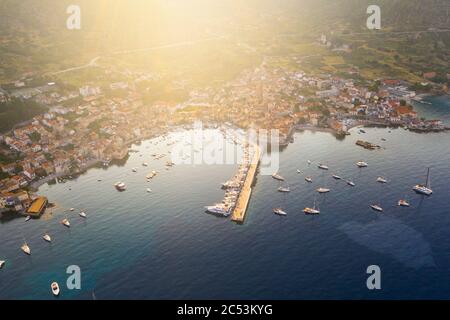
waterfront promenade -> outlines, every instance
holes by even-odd
[[[261,151],[258,145],[254,145],[255,151],[247,174],[245,180],[244,184],[241,191],[237,202],[232,214],[231,220],[238,223],[242,223],[244,222],[248,204],[250,200],[252,189],[252,185],[257,172],[258,167],[261,155]]]

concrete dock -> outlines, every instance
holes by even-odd
[[[248,171],[244,184],[240,193],[235,207],[231,216],[231,220],[238,223],[242,223],[244,222],[247,209],[250,200],[252,189],[252,185],[257,172],[257,167],[258,169],[261,153],[259,146],[255,145],[255,152]]]

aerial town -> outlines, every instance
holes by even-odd
[[[106,88],[91,83],[79,88],[70,90],[52,82],[35,87],[26,86],[26,78],[0,91],[0,100],[6,102],[12,99],[29,99],[47,107],[46,112],[16,126],[9,132],[0,136],[1,154],[5,160],[1,166],[0,195],[0,212],[25,213],[39,196],[34,193],[40,185],[55,179],[72,177],[98,164],[106,165],[115,160],[124,159],[128,154],[129,146],[134,142],[161,135],[178,126],[187,126],[198,120],[214,125],[227,122],[243,129],[278,129],[281,144],[288,144],[292,133],[296,130],[327,130],[339,137],[345,137],[351,127],[363,125],[400,126],[413,131],[440,131],[448,129],[438,120],[426,120],[419,117],[410,104],[412,100],[421,101],[421,96],[409,89],[408,83],[394,79],[384,79],[366,86],[357,85],[353,80],[340,78],[329,74],[320,76],[309,76],[303,72],[288,71],[282,68],[269,68],[263,64],[258,68],[244,71],[238,78],[218,88],[211,87],[201,90],[191,90],[189,99],[182,103],[170,103],[160,100],[147,105],[135,84],[155,75],[133,74],[133,81],[112,83]],[[104,91],[113,92],[119,90],[126,93],[110,97]]]

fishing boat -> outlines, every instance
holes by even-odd
[[[331,191],[330,189],[321,187],[322,188],[318,188],[316,191],[319,193],[327,193]]]
[[[383,212],[383,208],[379,205],[375,204],[371,204],[370,207],[372,209],[375,211],[379,212]]]
[[[379,176],[376,181],[380,183],[383,183],[384,184],[388,182],[387,179],[381,176]]]
[[[21,246],[21,249],[25,254],[30,255],[31,255],[31,250],[29,246],[28,246],[26,242]]]
[[[5,261],[1,260],[0,261],[0,269],[2,269],[5,264]]]
[[[340,180],[343,178],[338,175],[333,175],[332,177],[336,180]]]
[[[51,289],[52,293],[55,297],[59,296],[60,292],[60,290],[59,286],[57,282],[53,282],[51,285]]]
[[[320,169],[325,170],[329,170],[329,167],[323,164],[319,164],[318,167]]]
[[[68,228],[70,228],[70,221],[66,218],[62,220],[61,223],[62,225]]]
[[[288,214],[285,211],[280,208],[274,208],[273,211],[274,214],[282,216],[286,216]]]
[[[415,192],[421,194],[429,196],[433,193],[433,191],[430,186],[430,168],[428,168],[427,172],[427,176],[425,185],[419,184],[414,186],[413,189]]]
[[[276,173],[272,175],[272,178],[276,180],[283,181],[285,180],[284,177],[283,177],[280,175]]]
[[[410,207],[410,203],[406,200],[404,199],[400,199],[398,202],[398,206],[405,207]]]
[[[51,241],[52,243],[52,239],[51,236],[47,233],[45,234],[44,234],[43,238],[45,241],[50,243]]]
[[[368,164],[365,162],[363,161],[359,161],[355,164],[360,168],[368,167]]]
[[[79,216],[83,218],[87,218],[87,216],[85,212],[83,211],[82,210],[79,214]]]

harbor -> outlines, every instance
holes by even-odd
[[[165,141],[154,145],[154,139],[133,147],[139,152],[132,153],[123,166],[111,166],[107,169],[93,168],[76,180],[40,187],[40,193],[60,206],[49,219],[33,219],[26,223],[22,217],[2,223],[0,260],[6,261],[0,272],[3,279],[0,296],[36,298],[53,296],[49,285],[55,280],[61,287],[60,299],[90,299],[94,290],[98,299],[126,298],[140,283],[149,287],[157,281],[164,291],[144,290],[141,298],[160,298],[169,295],[183,298],[212,296],[224,288],[231,288],[230,293],[245,298],[255,295],[253,289],[259,286],[264,293],[273,286],[264,282],[267,272],[277,272],[279,266],[272,266],[272,261],[285,261],[288,276],[282,275],[279,281],[285,287],[293,286],[292,292],[276,291],[276,296],[296,298],[298,286],[315,285],[310,275],[324,267],[324,260],[317,256],[316,252],[328,252],[339,264],[345,277],[341,289],[351,298],[355,292],[345,290],[347,283],[360,268],[360,261],[371,261],[379,249],[377,245],[388,239],[394,239],[377,259],[399,274],[410,271],[411,266],[423,267],[428,245],[446,252],[450,249],[444,240],[449,236],[447,224],[433,224],[430,217],[447,221],[449,208],[447,193],[449,155],[445,148],[434,145],[432,135],[416,135],[401,129],[368,128],[364,140],[375,142],[387,137],[386,148],[374,153],[354,145],[358,136],[341,141],[324,132],[296,132],[292,143],[280,155],[279,174],[286,180],[279,182],[269,175],[252,174],[253,170],[262,170],[264,163],[262,159],[258,168],[249,164],[254,157],[253,149],[248,154],[249,163],[245,163],[245,152],[239,155],[240,165],[177,165],[168,172],[164,168],[168,159],[153,161],[151,154],[169,154]],[[66,280],[64,271],[67,261],[75,261],[86,273],[82,291],[68,291],[62,285]],[[225,219],[204,213],[203,205],[223,200],[225,192],[229,199],[236,199],[236,206]],[[430,180],[432,196],[418,195],[411,189],[418,184],[427,185],[427,164],[431,167]],[[220,190],[221,184],[236,175],[241,179],[230,181],[244,183],[237,189]],[[230,223],[241,200],[243,226]],[[201,281],[205,268],[212,271],[212,288]],[[120,180],[127,184],[127,191],[120,193],[112,186]],[[187,287],[182,295],[173,286],[173,278]],[[145,176],[153,170],[158,171],[157,177],[148,182]],[[419,257],[409,255],[411,244],[421,252]],[[291,189],[290,193],[277,192],[277,188],[288,184]],[[427,280],[433,281],[442,272],[427,273]],[[319,271],[326,284],[336,280]],[[360,170],[355,163],[361,159],[369,166]],[[330,188],[331,193],[317,194],[318,187]],[[273,208],[282,208],[287,215],[273,214]],[[27,255],[21,248],[26,241],[32,255]],[[117,278],[125,269],[128,275],[126,282]],[[222,270],[239,269],[227,278]],[[421,160],[431,154],[436,160],[425,163]],[[357,184],[353,189],[345,184],[347,178]],[[305,214],[303,209],[315,209],[319,214]],[[356,262],[353,255],[358,249],[362,256]],[[376,181],[379,176],[385,177],[388,182],[384,184]],[[412,142],[419,146],[414,153],[409,148]],[[290,266],[296,266],[307,271],[305,275]],[[255,296],[262,299],[273,297],[262,293]],[[63,219],[70,220],[70,228],[62,224]],[[228,286],[231,280],[236,281],[237,288]],[[51,236],[51,243],[42,238],[45,234]],[[319,169],[318,164],[326,165],[330,170]],[[81,210],[87,214],[87,219],[80,217]],[[253,246],[240,246],[250,240]],[[331,175],[338,175],[343,180],[335,180]],[[302,292],[302,297],[307,297],[312,292]],[[384,212],[375,211],[378,205]],[[312,177],[311,184],[304,177]],[[149,186],[154,193],[146,193]],[[149,167],[141,166],[145,160]],[[257,184],[249,184],[257,178]]]
[[[248,142],[243,142],[243,148],[244,154],[242,162],[238,169],[237,173],[228,181],[222,184],[222,189],[226,189],[223,201],[214,205],[205,207],[206,211],[209,213],[221,216],[227,217],[231,215],[231,220],[235,222],[242,223],[244,222],[245,216],[250,199],[252,190],[252,185],[256,176],[261,154],[259,146]]]
[[[257,171],[260,159],[261,153],[259,146],[255,145],[254,149],[255,147],[253,158],[249,165],[249,169],[246,176],[244,184],[241,189],[240,194],[232,215],[232,221],[239,223],[243,223],[245,219],[246,214],[252,191],[252,187]]]

